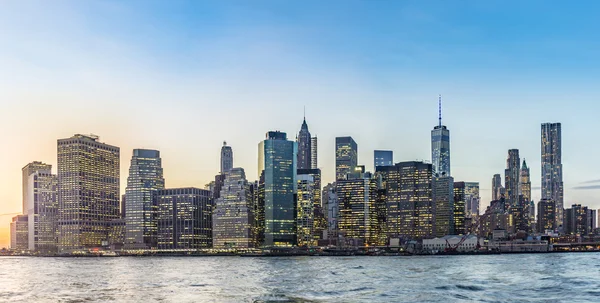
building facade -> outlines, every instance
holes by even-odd
[[[454,212],[455,209],[454,204],[454,179],[451,177],[436,177],[432,179],[432,195],[434,208],[435,236],[438,237],[455,234],[454,225],[455,227]]]
[[[557,204],[552,200],[543,199],[538,202],[537,209],[537,233],[544,233],[549,230],[552,231],[556,231],[558,227],[556,224],[556,218],[557,213],[555,208]]]
[[[374,168],[376,171],[376,167],[381,166],[392,166],[394,165],[393,160],[393,151],[385,150],[375,150],[374,153]]]
[[[450,133],[446,126],[442,125],[441,106],[441,95],[439,101],[439,118],[438,124],[431,132],[431,152],[433,172],[433,177],[438,177],[451,176],[450,166]]]
[[[60,252],[66,252],[99,247],[107,243],[109,225],[110,221],[119,218],[120,182],[120,151],[118,147],[99,142],[98,136],[77,134],[70,138],[58,140],[58,193],[59,209],[58,232],[58,247]]]
[[[13,217],[10,226],[10,249],[17,251],[25,251],[29,249],[28,230],[28,215],[18,215]]]
[[[252,191],[251,186],[248,182],[243,168],[233,168],[225,174],[225,180],[219,198],[215,200],[215,205],[213,213],[213,225],[212,236],[214,248],[233,248],[237,249],[250,248],[254,247],[254,241],[253,228],[254,218],[252,208]]]
[[[316,202],[315,192],[317,189],[314,176],[310,174],[304,174],[299,171],[297,177],[297,236],[298,246],[303,246],[307,247],[316,245],[315,232],[315,200]]]
[[[465,199],[466,203],[465,212],[465,217],[470,218],[476,219],[479,215],[480,203],[479,182],[465,182]]]
[[[224,141],[221,150],[220,169],[221,169],[219,173],[224,174],[233,168],[233,152],[231,147],[227,145],[227,141]]]
[[[466,199],[466,189],[465,182],[454,182],[454,186],[453,190],[454,196],[454,214],[453,212],[454,220],[454,234],[458,235],[462,235],[466,233],[465,228],[466,210],[467,206]]]
[[[51,171],[52,165],[48,164],[38,161],[33,162],[29,163],[24,167],[22,169],[22,214],[26,215],[28,211],[27,200],[28,200],[28,196],[31,191],[29,188],[29,176],[35,172],[46,172],[50,173]]]
[[[158,207],[158,250],[191,250],[212,247],[212,216],[213,200],[211,192],[207,190],[195,188],[176,188],[174,189],[163,189],[158,191],[156,197],[156,203]]]
[[[511,149],[508,151],[507,166],[505,173],[505,177],[506,199],[510,206],[515,206],[519,203],[520,181],[520,175],[521,171],[520,166],[519,149]]]
[[[305,119],[304,119],[299,133],[297,139],[298,150],[297,155],[297,169],[311,169],[312,163],[312,138],[310,133],[308,129],[308,126]]]
[[[134,149],[132,156],[127,183],[125,198],[127,202],[126,206],[125,249],[148,249],[157,248],[158,241],[157,234],[158,230],[157,215],[157,205],[154,197],[158,191],[165,188],[165,181],[163,175],[162,161],[160,156],[160,152],[156,150],[140,149]]]
[[[287,140],[287,133],[276,131],[271,131],[266,134],[266,139],[259,144],[259,172],[264,174],[264,241],[263,246],[268,247],[291,247],[297,245],[296,230],[296,203],[297,185],[296,180],[297,168],[296,164],[297,158],[297,142]]]
[[[29,175],[27,189],[27,197],[28,235],[28,250],[45,253],[57,252],[57,232],[58,210],[57,189],[58,181],[57,176],[50,173],[50,170],[40,170]]]
[[[366,177],[347,180],[341,180],[337,182],[336,187],[337,198],[338,200],[339,218],[338,225],[340,234],[346,239],[353,239],[356,243],[360,243],[370,245],[375,245],[378,239],[377,216],[375,205],[377,194],[377,186],[376,181]]]
[[[556,218],[556,226],[562,226],[564,202],[563,201],[563,185],[562,164],[561,123],[543,123],[541,126],[541,169],[542,173],[541,184],[541,193],[542,199],[551,200],[555,201]]]
[[[500,200],[501,196],[501,194],[500,189],[503,188],[502,183],[501,175],[499,174],[495,174],[492,179],[492,201]]]
[[[315,136],[311,138],[311,169],[317,169],[318,167],[318,138]]]
[[[356,167],[358,164],[358,158],[357,145],[352,137],[336,137],[336,180],[342,180],[347,179],[348,174],[354,173]]]

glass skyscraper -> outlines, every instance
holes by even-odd
[[[394,165],[393,160],[393,151],[385,150],[375,150],[374,153],[374,168],[375,170],[377,166],[392,166]]]
[[[435,227],[435,233],[436,237],[441,237],[455,234],[454,225],[455,227],[454,212],[454,179],[451,177],[437,177],[432,179],[432,194],[434,207]]]
[[[465,225],[467,197],[466,196],[466,187],[465,182],[454,182],[454,215],[453,213],[454,219],[454,234],[461,235],[466,234]]]
[[[476,219],[479,215],[480,202],[479,183],[477,182],[465,182],[465,202],[466,200],[465,214],[466,218],[474,218]]]
[[[233,168],[233,152],[231,147],[226,145],[228,144],[224,140],[221,150],[221,158],[220,169],[221,169],[220,173],[223,174],[227,172],[231,169]]]
[[[58,198],[59,204],[58,241],[59,251],[66,252],[99,247],[108,243],[108,232],[110,221],[119,218],[120,183],[120,151],[118,147],[113,146],[99,142],[97,136],[77,134],[70,138],[58,140]]]
[[[161,161],[160,152],[156,150],[138,149],[134,149],[129,170],[125,198],[126,202],[126,213],[125,220],[126,224],[125,241],[125,249],[149,249],[157,247],[157,206],[155,203],[154,196],[158,190],[164,189],[165,183]]]
[[[353,138],[348,136],[349,137],[336,137],[336,180],[343,180],[347,179],[348,174],[353,174],[358,163],[357,145]]]
[[[500,192],[502,187],[503,189],[501,176],[500,174],[496,174],[493,176],[492,183],[492,201],[500,200],[501,196]]]
[[[271,131],[266,134],[266,139],[259,143],[259,173],[264,174],[262,179],[264,188],[264,239],[263,246],[268,247],[291,247],[297,245],[296,230],[296,201],[297,185],[296,181],[297,169],[297,142],[287,140],[287,133],[276,131]]]
[[[541,184],[541,193],[542,199],[547,199],[555,202],[556,217],[555,215],[556,226],[561,226],[563,223],[563,210],[564,206],[562,166],[562,162],[561,132],[561,123],[543,123],[541,126],[541,169],[542,173]]]
[[[441,96],[439,102],[439,120],[438,124],[431,132],[431,150],[433,169],[433,176],[436,177],[451,176],[450,166],[450,146],[449,131],[446,126],[442,125],[441,106]]]
[[[505,173],[505,179],[506,199],[507,203],[511,206],[516,206],[519,204],[520,182],[520,176],[521,172],[520,165],[519,149],[509,149],[508,154],[507,163]]]

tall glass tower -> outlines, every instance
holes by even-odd
[[[561,123],[543,123],[541,126],[541,170],[542,174],[541,183],[541,187],[542,199],[551,200],[555,202],[556,220],[556,227],[563,225],[563,184],[561,150]]]
[[[134,149],[130,167],[125,196],[126,202],[126,218],[125,247],[129,249],[148,249],[157,247],[157,206],[154,200],[154,196],[158,190],[164,189],[165,185],[165,181],[163,177],[163,171],[161,163],[160,152],[156,150],[138,149]]]
[[[306,122],[305,118],[304,118],[297,140],[298,145],[297,166],[298,169],[310,169],[312,160],[312,150],[311,146],[312,144],[311,135],[308,129],[308,126]]]
[[[431,147],[433,171],[433,176],[438,177],[451,176],[450,167],[450,146],[449,131],[446,126],[442,125],[441,104],[441,95],[439,98],[439,123],[434,128],[431,132]]]
[[[298,148],[296,142],[287,140],[287,133],[276,131],[271,131],[266,134],[266,139],[259,143],[259,174],[264,174],[262,181],[264,189],[264,239],[263,246],[268,247],[291,247],[297,245],[296,228],[297,160],[297,152]]]
[[[228,144],[224,140],[221,150],[221,174],[224,174],[233,168],[233,152],[231,147],[226,145]]]
[[[520,176],[521,172],[520,165],[519,149],[511,149],[508,151],[507,166],[505,173],[505,177],[506,199],[510,206],[515,207],[519,204],[520,182]]]

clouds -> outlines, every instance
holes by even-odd
[[[574,189],[577,190],[596,190],[600,189],[600,179],[593,179],[595,180],[590,180],[579,183],[581,184],[572,188]]]

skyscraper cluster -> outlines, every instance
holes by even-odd
[[[166,186],[160,150],[133,149],[124,196],[120,197],[120,148],[99,141],[98,136],[77,134],[57,141],[58,160],[57,174],[53,174],[51,165],[39,162],[28,163],[23,169],[23,215],[15,216],[11,223],[11,248],[41,253],[64,253],[73,254],[101,249],[119,249],[125,251],[186,251],[210,248],[235,251],[259,248],[282,249],[333,245],[338,247],[381,246],[450,235],[467,235],[473,233],[488,237],[496,230],[503,229],[510,233],[528,233],[552,231],[570,234],[589,234],[596,225],[597,212],[577,204],[563,211],[563,195],[560,123],[542,123],[542,198],[536,206],[532,200],[530,172],[525,160],[521,161],[518,149],[509,149],[503,177],[498,173],[492,177],[492,201],[484,213],[480,215],[479,183],[455,180],[451,174],[450,131],[442,122],[440,95],[438,122],[431,131],[431,163],[420,161],[395,162],[392,150],[374,150],[374,171],[369,173],[359,161],[357,142],[350,136],[335,137],[335,181],[323,185],[317,161],[317,137],[311,135],[305,117],[295,140],[290,140],[285,132],[269,130],[258,144],[258,174],[255,180],[250,179],[243,168],[234,166],[232,147],[223,142],[220,154],[220,171],[205,188],[170,188]]]

